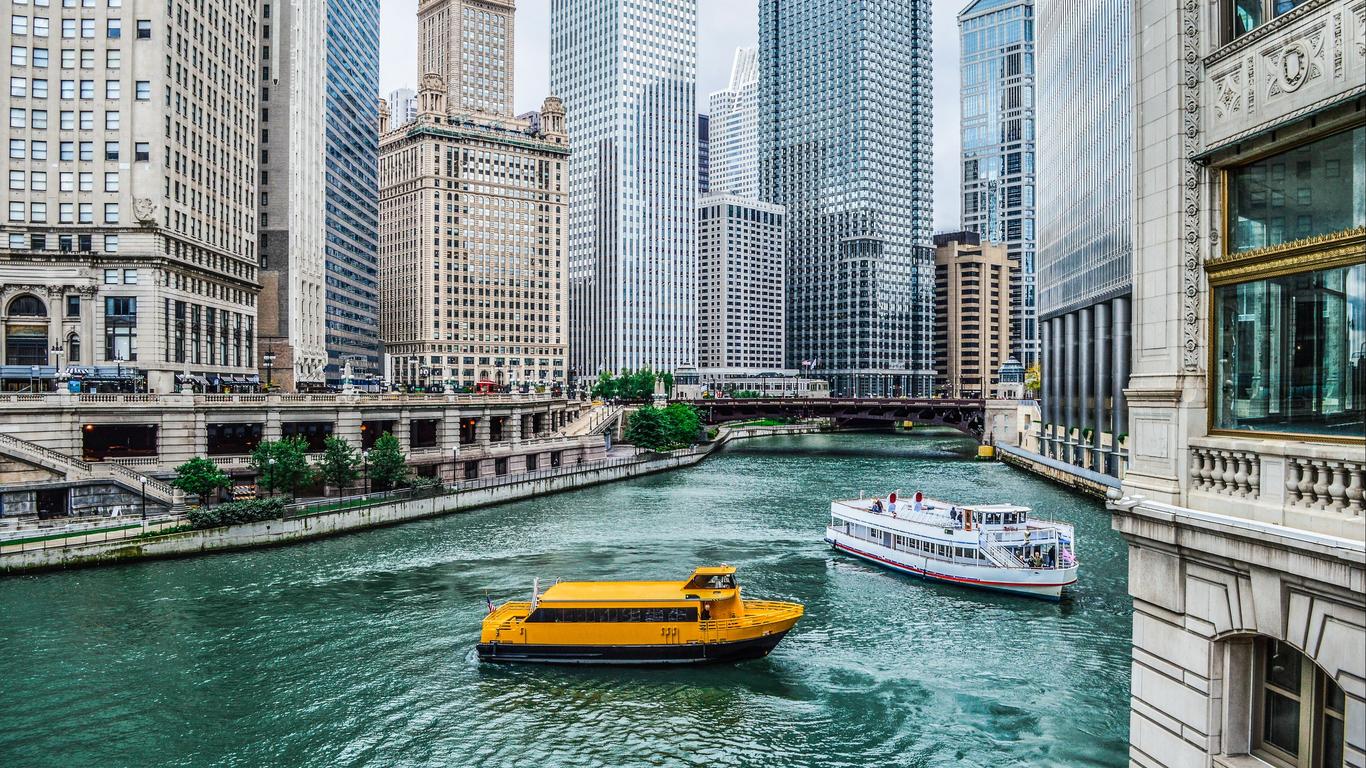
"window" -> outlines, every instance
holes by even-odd
[[[81,313],[81,299],[79,295],[69,295],[65,297],[65,313],[67,318],[79,318]]]
[[[137,100],[150,100],[150,81],[136,81],[135,86],[135,96]]]
[[[136,20],[136,39],[151,39],[152,26],[150,20],[142,19]]]
[[[1228,0],[1227,5],[1226,23],[1228,31],[1226,38],[1230,40],[1244,35],[1262,24],[1267,20],[1284,14],[1309,1],[1307,0]]]
[[[27,127],[27,110],[20,108],[11,108],[9,112],[9,127],[21,129]]]
[[[137,142],[135,145],[135,161],[145,162],[150,160],[150,144],[146,142]]]
[[[106,30],[107,37],[111,39],[117,39],[121,37],[121,19],[115,18],[107,19]]]
[[[33,110],[31,114],[30,123],[33,129],[46,129],[48,126],[48,115],[47,110]]]
[[[121,82],[118,80],[106,80],[106,94],[105,99],[114,100],[121,98]]]
[[[106,68],[111,69],[117,69],[121,67],[121,50],[114,48],[106,50]]]
[[[1268,638],[1259,640],[1257,647],[1257,680],[1253,721],[1255,751],[1276,765],[1294,768],[1339,768],[1345,764],[1344,691],[1308,658],[1288,645]]]
[[[1359,426],[1366,417],[1366,360],[1360,353],[1366,346],[1366,264],[1357,264],[1216,286],[1214,296],[1215,339],[1212,425],[1215,429],[1321,435],[1360,434]]]
[[[28,16],[11,16],[11,33],[14,35],[27,35],[28,31]]]
[[[115,224],[119,223],[119,207],[117,203],[104,203],[104,223],[109,224]],[[133,272],[135,277],[136,272]]]
[[[11,64],[14,66],[27,66],[28,60],[28,51],[27,47],[19,46],[11,46]]]
[[[27,94],[27,82],[26,78],[20,77],[11,77],[10,92],[12,97],[25,97]]]
[[[119,192],[119,174],[116,172],[106,172],[104,175],[104,192]]]
[[[1360,126],[1227,171],[1228,199],[1228,250],[1235,253],[1278,245],[1291,241],[1366,226],[1366,209],[1357,203],[1366,197],[1366,126]]]

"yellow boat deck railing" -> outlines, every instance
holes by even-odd
[[[495,610],[487,615],[483,621],[487,622],[491,620],[497,623],[503,623],[515,618],[524,618],[530,613],[531,607],[531,602],[508,602],[495,608]]]
[[[737,629],[753,627],[798,618],[803,614],[803,606],[799,604],[773,601],[762,601],[745,599],[744,603],[745,615],[740,617],[708,620],[700,622],[703,630]]]

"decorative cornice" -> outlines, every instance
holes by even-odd
[[[1257,249],[1226,254],[1208,259],[1206,267],[1209,272],[1220,271],[1242,263],[1271,259],[1302,251],[1319,250],[1326,246],[1337,244],[1366,243],[1366,225],[1352,229],[1307,237]]]
[[[1312,270],[1333,268],[1366,262],[1366,227],[1359,227],[1354,230],[1307,238],[1252,251],[1226,255],[1209,261],[1206,266],[1211,282],[1218,285]]]

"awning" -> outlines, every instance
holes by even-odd
[[[57,370],[55,366],[2,365],[0,369],[0,378],[14,380],[27,380],[37,378],[56,378]]]

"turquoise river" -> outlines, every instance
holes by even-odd
[[[291,547],[11,578],[0,581],[0,766],[822,766],[1124,766],[1127,762],[1130,620],[1124,547],[1101,505],[1003,465],[972,461],[973,443],[944,433],[820,435],[743,441],[690,469]],[[668,669],[573,668],[480,665],[473,654],[487,593],[494,601],[528,598],[533,575],[543,579],[683,578],[697,563],[734,563],[748,596],[805,602],[807,614],[769,658],[733,666]],[[928,584],[835,554],[821,542],[830,499],[893,488],[959,501],[1015,501],[1078,526],[1081,581],[1061,604]]]

